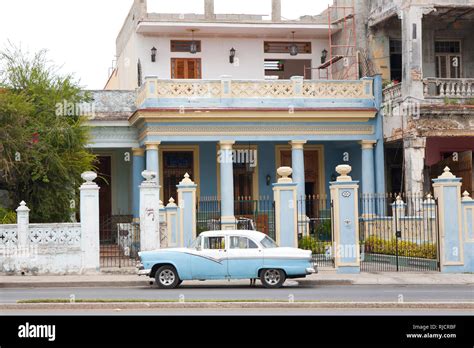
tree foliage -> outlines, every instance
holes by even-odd
[[[89,128],[86,124],[86,117],[76,114],[58,114],[56,105],[90,103],[90,97],[81,88],[72,75],[62,75],[57,67],[48,61],[45,50],[31,55],[14,46],[0,52],[0,188],[8,191],[13,205],[17,205],[23,199],[31,210],[29,219],[34,222],[60,222],[69,221],[73,206],[72,202],[77,199],[79,185],[82,181],[80,176],[82,172],[93,169],[95,156],[84,147],[89,141]]]

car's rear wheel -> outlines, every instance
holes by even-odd
[[[286,275],[285,274],[282,270],[276,269],[265,269],[261,271],[260,279],[264,287],[269,288],[281,288],[286,279]]]
[[[178,274],[175,268],[172,266],[165,265],[165,266],[160,267],[155,274],[155,283],[159,288],[166,289],[171,289],[175,288],[179,285],[180,281]]]

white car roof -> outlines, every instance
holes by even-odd
[[[258,240],[264,239],[263,238],[267,235],[261,232],[248,230],[219,230],[217,231],[209,231],[201,233],[200,235],[205,237],[222,236],[234,235],[247,236],[255,238]]]

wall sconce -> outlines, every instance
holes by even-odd
[[[337,174],[335,173],[334,172],[331,176],[331,181],[333,182],[337,181]]]
[[[156,62],[156,58],[157,50],[154,46],[151,50],[151,60],[152,62]]]
[[[271,182],[271,177],[272,176],[268,175],[266,177],[266,185],[269,186],[270,186]]]
[[[232,65],[234,63],[234,59],[236,55],[236,50],[233,48],[230,49],[229,57],[229,61]]]
[[[295,56],[298,55],[298,47],[296,43],[295,42],[295,31],[292,32],[293,38],[293,42],[290,46],[289,48],[289,52],[291,56]]]
[[[324,64],[326,61],[328,52],[325,48],[322,52],[321,59],[321,64]]]

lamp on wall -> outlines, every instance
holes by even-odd
[[[157,51],[156,47],[153,47],[151,50],[151,60],[152,62],[156,62],[156,57]]]
[[[292,31],[293,39],[293,43],[291,44],[289,48],[289,52],[291,56],[295,56],[298,55],[298,47],[296,43],[295,42],[295,31]]]
[[[321,57],[321,64],[324,64],[326,62],[328,51],[325,49],[323,49]]]
[[[270,186],[271,182],[271,176],[268,174],[266,177],[266,185],[269,186]]]
[[[198,49],[197,44],[197,43],[194,39],[194,31],[196,30],[191,30],[192,34],[192,41],[190,45],[190,53],[192,54],[196,54]]]
[[[230,50],[229,57],[229,61],[232,65],[234,63],[234,59],[236,55],[236,51],[233,47]]]

